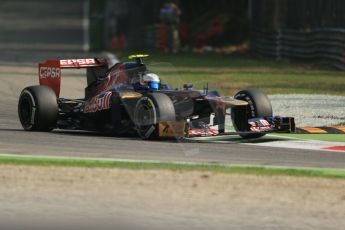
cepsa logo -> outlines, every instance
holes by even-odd
[[[60,60],[60,65],[65,66],[72,66],[85,65],[89,65],[96,64],[96,63],[95,59],[68,59],[64,60]]]
[[[40,67],[39,72],[39,77],[42,78],[50,78],[48,77],[55,78],[60,78],[61,76],[61,69],[57,67]]]

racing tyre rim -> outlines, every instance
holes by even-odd
[[[246,131],[250,132],[250,126],[247,121],[249,118],[257,117],[272,116],[272,108],[269,100],[266,95],[259,91],[254,89],[248,89],[239,92],[233,97],[238,100],[243,100],[249,102],[245,109],[243,108],[232,108],[231,115],[232,121],[236,131],[242,131],[246,132]],[[250,133],[246,134],[241,134],[239,135],[245,138],[256,138],[266,135],[263,133]]]
[[[153,102],[150,98],[142,98],[137,102],[134,116],[135,124],[139,135],[143,138],[149,138],[155,129],[155,125],[157,122],[157,112],[155,106]]]

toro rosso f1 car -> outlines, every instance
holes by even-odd
[[[50,131],[54,129],[79,130],[85,130],[106,132],[115,135],[138,135],[144,139],[149,139],[163,137],[174,137],[178,138],[200,136],[208,136],[238,134],[244,138],[258,138],[269,132],[292,132],[295,128],[294,119],[290,117],[273,116],[270,102],[266,95],[255,89],[240,90],[233,98],[221,97],[217,91],[210,91],[207,86],[201,90],[195,90],[191,84],[186,84],[180,89],[173,89],[167,84],[160,82],[159,76],[149,72],[141,59],[148,55],[131,55],[131,62],[117,63],[109,68],[106,60],[96,58],[84,59],[48,60],[39,64],[39,81],[40,85],[27,87],[21,93],[18,104],[18,112],[20,121],[24,129],[28,131]],[[87,85],[84,98],[72,99],[60,98],[61,73],[63,68],[86,68]],[[231,117],[235,132],[225,132],[226,122],[231,120],[227,116]]]

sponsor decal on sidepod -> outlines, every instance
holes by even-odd
[[[99,111],[105,110],[110,108],[110,101],[112,93],[110,92],[105,93],[105,94],[97,96],[93,98],[88,102],[85,103],[84,111],[82,112],[87,113],[93,113]]]

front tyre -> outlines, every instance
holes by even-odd
[[[262,92],[256,89],[246,89],[242,90],[235,94],[234,98],[238,100],[248,101],[248,106],[243,106],[233,107],[231,110],[231,114],[232,122],[236,131],[241,132],[250,132],[250,127],[247,121],[252,118],[259,117],[273,116],[272,106],[267,96]],[[257,138],[261,137],[265,135],[264,133],[249,133],[247,134],[240,134],[240,136],[247,139],[252,138]]]
[[[170,98],[166,95],[161,93],[151,93],[146,96],[141,98],[137,101],[134,113],[134,121],[137,132],[141,138],[146,139],[152,139],[158,137],[158,123],[165,121],[176,121],[175,109],[173,103]]]
[[[53,90],[46,86],[31,86],[26,88],[21,92],[18,104],[18,115],[21,123],[24,129],[28,131],[50,131],[56,127],[57,118],[58,114],[58,109],[57,98]]]

